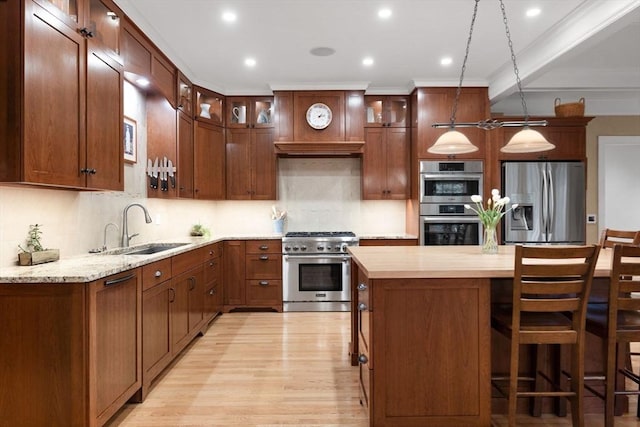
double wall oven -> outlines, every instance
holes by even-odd
[[[420,161],[420,245],[476,245],[480,243],[482,238],[482,225],[476,214],[472,211],[464,208],[464,204],[470,204],[472,195],[482,195],[483,183],[483,161],[428,161]]]
[[[353,232],[289,232],[283,238],[283,311],[350,311],[350,269],[351,257],[347,250],[349,246],[358,245],[358,239]]]

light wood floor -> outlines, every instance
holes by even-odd
[[[357,369],[349,365],[348,346],[350,332],[349,313],[232,313],[223,315],[212,324],[205,335],[195,340],[176,361],[157,381],[144,403],[127,405],[108,423],[108,427],[123,426],[151,426],[174,427],[178,426],[255,427],[295,426],[316,427],[344,426],[367,427],[365,413],[359,403]],[[517,423],[523,427],[570,426],[570,418],[559,418],[552,416],[537,418],[522,416]],[[640,423],[634,415],[616,418],[616,427],[639,427]],[[602,415],[588,415],[586,427],[602,427]],[[492,419],[495,427],[506,426],[505,416],[494,415]]]

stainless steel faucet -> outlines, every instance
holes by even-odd
[[[105,225],[104,230],[103,241],[102,252],[106,251],[107,249],[107,231],[109,227],[110,226],[111,226],[115,227],[116,231],[120,231],[119,230],[118,226],[114,223],[110,222]]]
[[[138,203],[133,203],[128,205],[124,208],[123,215],[122,232],[121,247],[128,247],[130,239],[138,235],[140,233],[136,233],[131,235],[128,234],[128,222],[127,217],[128,211],[131,207],[136,206],[140,207],[144,212],[145,216],[145,220],[147,224],[152,222],[151,216],[147,210],[144,206]]]

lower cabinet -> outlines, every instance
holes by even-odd
[[[208,323],[223,311],[223,297],[222,274],[222,263],[223,243],[219,242],[205,248],[205,260],[203,265],[204,271],[204,321]]]
[[[203,325],[203,298],[204,278],[202,264],[172,278],[171,285],[172,294],[170,297],[170,314],[172,345],[172,354],[177,355],[200,331]]]
[[[264,240],[232,241],[225,242],[224,255],[224,308],[226,312],[238,309],[269,309],[282,312],[282,247],[280,239],[266,239]]]
[[[100,427],[129,399],[137,392],[142,383],[141,356],[141,297],[142,289],[139,269],[134,269],[88,283],[0,284],[0,321],[4,327],[0,338],[0,379],[0,426],[37,426],[52,425]]]

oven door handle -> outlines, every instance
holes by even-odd
[[[344,261],[348,261],[351,257],[349,255],[341,254],[329,254],[307,255],[297,255],[283,254],[283,260],[294,259],[307,259],[311,260],[316,259],[340,259]]]
[[[422,179],[434,180],[441,180],[448,181],[454,179],[471,180],[475,180],[482,179],[483,175],[481,174],[447,174],[425,173],[421,174]]]
[[[467,223],[471,222],[476,223],[482,223],[478,217],[466,216],[421,216],[422,221],[425,222],[450,223]]]

